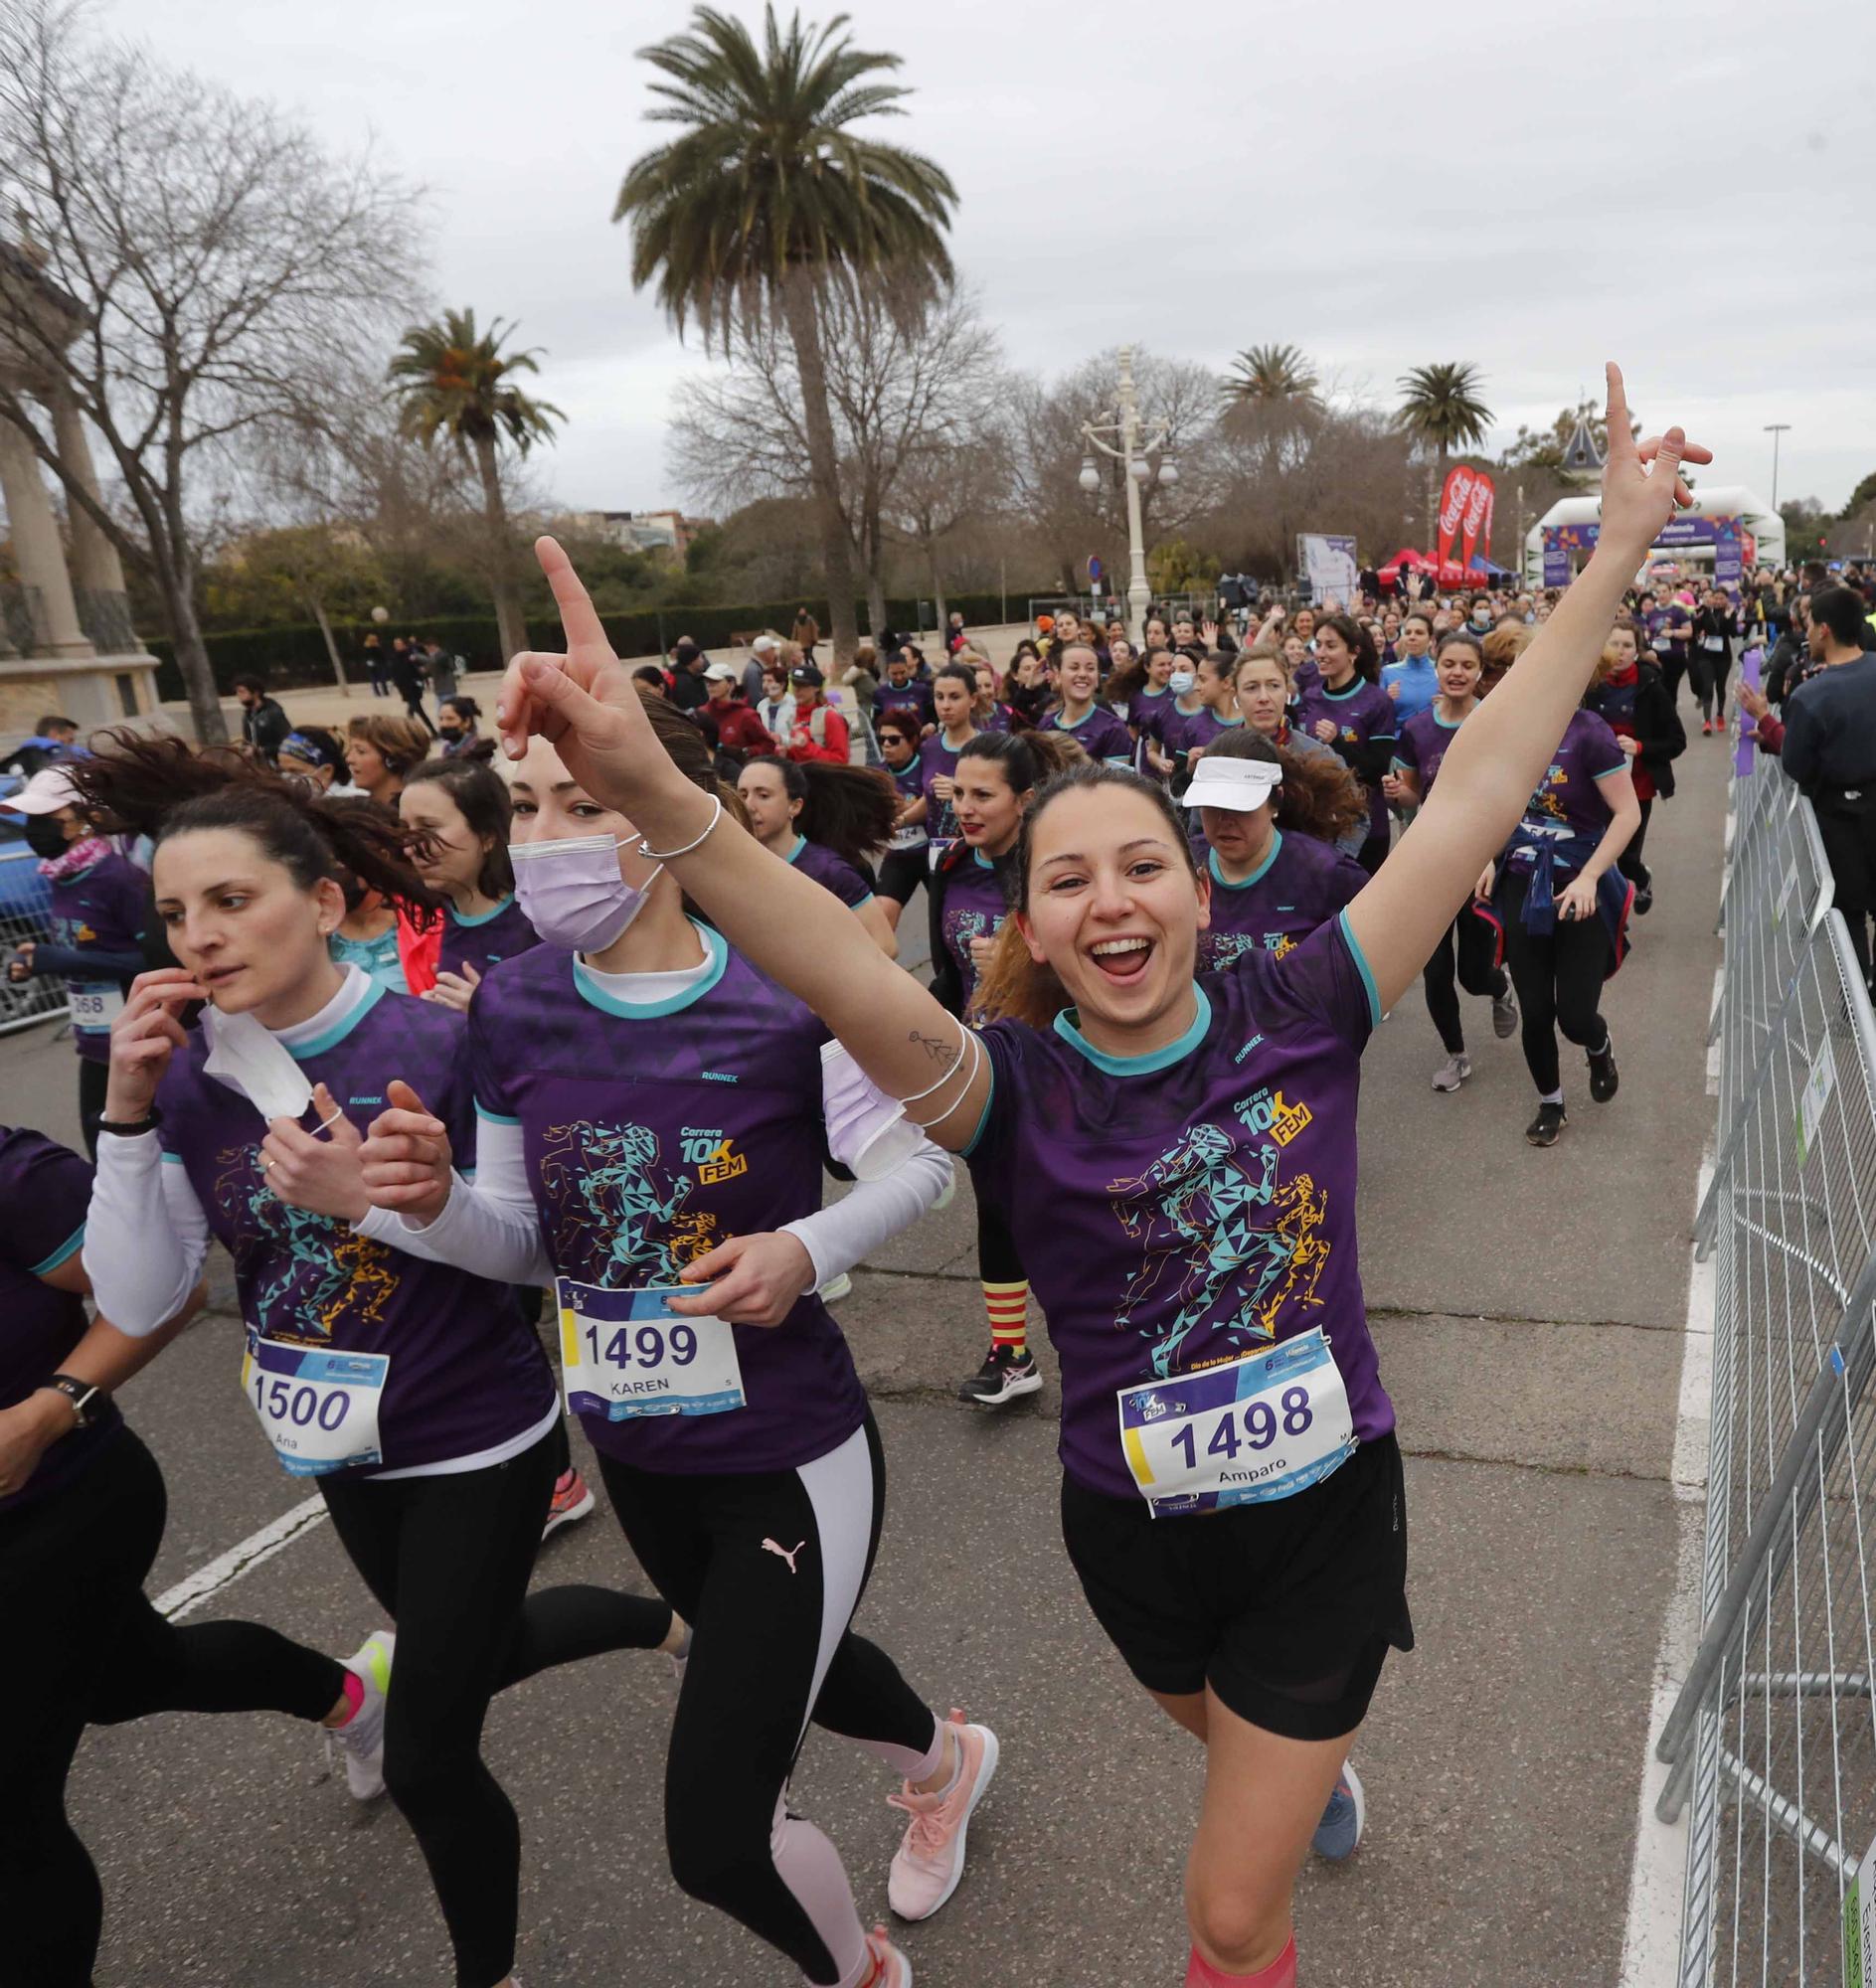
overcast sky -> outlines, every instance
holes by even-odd
[[[1717,451],[1708,480],[1772,491],[1771,421],[1787,421],[1778,489],[1838,505],[1876,462],[1876,194],[1867,121],[1876,46],[1873,0],[1455,0],[1436,10],[1385,0],[852,0],[856,40],[903,57],[911,112],[881,131],[942,163],[961,194],[952,251],[1016,364],[1050,374],[1124,339],[1223,369],[1238,348],[1269,341],[1298,343],[1323,374],[1392,402],[1396,376],[1417,363],[1468,358],[1480,366],[1498,446],[1523,422],[1546,423],[1616,356],[1650,429],[1676,417]],[[543,348],[541,391],[571,417],[544,470],[564,502],[645,510],[678,500],[665,472],[664,419],[672,383],[704,362],[629,285],[627,233],[608,219],[624,167],[655,139],[637,48],[685,26],[688,0],[104,0],[104,18],[180,63],[297,110],[338,148],[366,145],[431,191],[434,297],[519,321],[523,342]]]

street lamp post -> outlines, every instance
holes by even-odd
[[[1156,424],[1150,434],[1143,432],[1131,368],[1134,347],[1120,347],[1115,419],[1082,424],[1087,450],[1079,479],[1081,487],[1092,494],[1101,488],[1095,450],[1122,464],[1128,520],[1130,576],[1127,593],[1129,632],[1136,646],[1143,643],[1143,623],[1152,597],[1146,572],[1140,492],[1142,486],[1156,477],[1147,455],[1165,448],[1170,428],[1164,420]],[[1157,481],[1169,487],[1177,482],[1177,466],[1167,457],[1162,457],[1156,473]]]
[[[1791,424],[1788,423],[1765,424],[1764,431],[1773,433],[1775,437],[1771,503],[1774,513],[1778,511],[1778,494],[1780,439],[1784,431],[1789,431]]]

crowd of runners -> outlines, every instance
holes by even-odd
[[[1002,671],[956,628],[940,661],[891,641],[836,671],[880,750],[862,766],[807,644],[644,681],[618,662],[565,554],[541,542],[567,649],[513,659],[493,713],[455,698],[448,755],[399,717],[287,731],[271,755],[115,734],[52,760],[22,794],[60,934],[13,967],[70,979],[92,1165],[32,1129],[0,1131],[0,1606],[33,1629],[0,1658],[16,1716],[0,1735],[0,1898],[10,1981],[73,1988],[90,1981],[106,1902],[64,1795],[84,1728],[168,1711],[273,1711],[331,1734],[359,1800],[389,1794],[423,1848],[462,1988],[513,1984],[523,1846],[514,1809],[480,1753],[488,1701],[509,1683],[612,1649],[664,1653],[678,1675],[662,1820],[674,1881],[774,1950],[771,1978],[869,1988],[909,1985],[917,1937],[863,1924],[839,1850],[787,1797],[810,1728],[875,1754],[907,1819],[887,1897],[906,1925],[940,1910],[964,1874],[970,1817],[1000,1767],[996,1733],[950,1707],[1003,1681],[934,1674],[853,1631],[885,1512],[886,1456],[831,1303],[850,1269],[943,1199],[960,1155],[974,1184],[988,1353],[962,1394],[990,1408],[1039,1388],[1031,1291],[1061,1369],[1061,1529],[1092,1611],[1139,1683],[1206,1750],[1204,1800],[1187,1868],[1188,1988],[1290,1988],[1298,1976],[1289,1899],[1306,1855],[1349,1856],[1366,1822],[1351,1749],[1390,1650],[1411,1648],[1403,1469],[1355,1267],[1356,1104],[1361,1051],[1391,1005],[1421,979],[1450,1093],[1471,1074],[1461,994],[1524,1043],[1540,1147],[1568,1124],[1559,1035],[1583,1053],[1591,1099],[1615,1097],[1619,1067],[1601,996],[1654,888],[1641,856],[1650,805],[1672,793],[1683,674],[1709,727],[1724,716],[1729,683],[1702,631],[1749,641],[1749,609],[1636,593],[1634,579],[1705,451],[1678,431],[1634,445],[1613,367],[1601,545],[1559,596],[1269,608],[1242,629],[1155,616],[1141,640],[1059,616]],[[383,1624],[340,1659],[250,1621],[167,1622],[142,1593],[165,1520],[162,1472],[111,1398],[191,1318],[213,1242],[232,1257],[246,1331],[239,1382],[283,1469],[314,1480]],[[605,1585],[529,1586],[543,1533],[594,1509],[566,1434],[575,1420],[652,1598]],[[920,890],[931,934],[931,985],[895,958]],[[825,1165],[854,1185],[823,1207]]]

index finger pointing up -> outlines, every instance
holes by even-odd
[[[1607,432],[1610,439],[1608,446],[1613,447],[1619,433],[1624,443],[1631,441],[1632,433],[1621,372],[1618,364],[1612,361],[1605,364],[1608,394]]]
[[[565,552],[553,538],[544,536],[535,542],[536,557],[554,594],[571,654],[596,648],[609,653],[610,644],[588,592]]]

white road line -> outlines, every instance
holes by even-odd
[[[1714,1314],[1714,1265],[1691,1263],[1671,1475],[1676,1530],[1675,1575],[1656,1658],[1620,1984],[1621,1988],[1672,1988],[1677,1983],[1687,1838],[1685,1821],[1667,1826],[1653,1812],[1669,1771],[1653,1751],[1699,1642],[1706,1487],[1709,1457]],[[1711,1148],[1698,1171],[1695,1207],[1703,1203],[1713,1172]]]
[[[172,1620],[181,1618],[303,1536],[327,1517],[324,1498],[316,1493],[213,1560],[154,1599],[156,1612]]]

